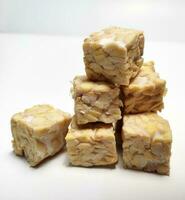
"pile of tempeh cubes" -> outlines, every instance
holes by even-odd
[[[25,155],[32,167],[38,164],[44,159],[56,153],[63,147],[66,139],[67,152],[71,165],[90,167],[88,166],[103,166],[112,165],[116,163],[118,159],[116,147],[116,135],[121,134],[122,138],[123,156],[124,167],[128,168],[169,175],[169,164],[171,152],[172,134],[168,122],[156,113],[164,108],[163,97],[166,92],[166,82],[159,77],[154,68],[154,61],[143,63],[144,36],[142,31],[115,27],[111,27],[92,34],[85,40],[83,45],[86,76],[75,76],[73,83],[72,94],[75,105],[75,114],[71,119],[70,115],[48,105],[39,105],[25,111],[17,114],[12,117],[12,131],[14,139],[13,143],[15,153],[19,155]],[[122,125],[122,131],[118,132],[119,128],[120,124]],[[68,125],[71,125],[67,133]]]
[[[90,166],[110,165],[117,162],[116,142],[115,135],[120,133],[115,132],[117,121],[123,118],[122,136],[123,144],[123,155],[124,167],[128,168],[160,173],[161,174],[169,174],[169,163],[171,151],[171,131],[168,122],[155,113],[163,108],[163,97],[166,92],[165,81],[159,78],[159,76],[155,71],[153,62],[143,63],[144,36],[142,31],[133,30],[124,28],[112,27],[92,34],[85,40],[83,45],[86,76],[78,76],[74,78],[72,92],[75,104],[75,116],[73,117],[71,127],[66,137],[67,149],[70,161],[73,165]]]

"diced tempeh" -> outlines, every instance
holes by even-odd
[[[84,125],[78,125],[77,126],[75,117],[74,117],[71,124],[71,127],[68,132],[66,137],[66,141],[67,151],[69,158],[70,162],[72,165],[88,167],[93,166],[111,165],[117,162],[117,157],[115,137],[114,132],[115,132],[112,125],[110,124],[96,123]]]
[[[152,112],[161,111],[164,106],[163,103],[163,96],[165,95],[166,91],[166,81],[161,79],[160,79],[159,75],[155,71],[154,66],[154,62],[150,61],[151,62],[144,63],[140,70],[140,71],[133,81],[131,82],[129,86],[124,86],[122,87],[124,95],[124,113],[133,113]]]
[[[130,79],[136,76],[143,62],[142,58],[144,46],[144,36],[142,31],[131,29],[115,27],[110,27],[94,33],[84,40],[83,48],[84,52],[84,60],[86,68],[86,72],[89,79],[96,81],[109,81],[115,84],[120,85],[129,85]]]
[[[123,139],[123,155],[124,167],[127,168],[141,170],[149,172],[156,172],[162,174],[168,175],[170,169],[169,165],[171,153],[172,134],[170,128],[168,121],[167,121],[155,113],[146,113],[140,114],[125,115],[123,121],[122,137]]]
[[[120,89],[114,85],[109,83],[103,82],[93,82],[88,80],[86,76],[76,76],[73,82],[73,91],[72,89],[73,96],[75,103],[75,114],[77,119],[77,123],[80,124],[85,124],[91,122],[95,122],[114,123],[118,120],[121,119],[121,112],[120,108],[122,105],[122,103],[119,97],[120,93]]]
[[[59,151],[64,146],[65,142],[65,136],[67,132],[71,119],[70,115],[58,109],[56,109],[49,105],[36,105],[31,108],[27,109],[23,112],[18,113],[14,115],[11,120],[11,127],[13,138],[13,147],[16,154],[21,156],[25,156],[27,160],[31,166],[35,166],[48,157],[53,155]]]

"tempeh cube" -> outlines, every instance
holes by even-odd
[[[56,109],[49,105],[36,105],[31,108],[27,109],[23,112],[18,113],[14,115],[11,120],[11,127],[13,138],[13,146],[15,154],[22,156],[25,156],[31,167],[37,165],[46,158],[53,155],[59,151],[64,146],[65,142],[65,137],[71,120],[71,116],[69,114],[57,109]]]
[[[123,155],[124,167],[127,168],[141,170],[149,172],[155,172],[160,174],[169,175],[169,171],[170,169],[169,165],[171,153],[172,133],[168,121],[164,119],[155,113],[146,113],[142,114],[135,114],[125,115],[123,121],[122,137],[123,139]]]
[[[131,82],[129,86],[122,87],[124,95],[124,113],[132,113],[153,112],[160,111],[164,108],[163,101],[163,96],[165,95],[166,91],[166,81],[161,79],[160,79],[159,75],[155,71],[154,66],[154,62],[150,62],[144,63],[135,79]]]
[[[76,121],[75,117],[72,121],[71,126],[67,134],[66,139],[67,152],[69,157],[70,162],[72,165],[88,167],[92,166],[96,166],[111,165],[117,162],[117,157],[115,137],[114,132],[115,134],[112,124],[97,123],[82,125],[78,125],[77,126]]]
[[[110,27],[94,33],[84,40],[83,48],[84,54],[84,61],[86,68],[86,73],[89,79],[96,81],[109,81],[115,84],[120,85],[128,85],[131,78],[134,78],[137,74],[143,62],[142,58],[144,46],[144,36],[142,31],[131,29],[115,27]]]
[[[77,120],[77,124],[85,124],[91,122],[96,122],[113,123],[120,119],[121,119],[121,112],[120,107],[122,106],[122,102],[119,97],[120,93],[120,89],[114,85],[109,83],[103,82],[93,82],[88,80],[86,76],[78,76],[74,79],[73,83],[73,87],[72,92],[75,103],[75,113]]]

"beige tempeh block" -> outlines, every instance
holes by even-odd
[[[153,112],[160,111],[164,108],[163,101],[163,96],[165,95],[166,91],[166,81],[161,79],[160,79],[159,75],[155,71],[154,66],[154,62],[151,61],[149,62],[144,63],[135,79],[131,82],[129,86],[122,87],[124,95],[124,113],[132,113]]]
[[[71,164],[77,166],[85,166],[83,167],[111,165],[117,162],[117,157],[115,137],[114,132],[115,134],[115,132],[112,125],[110,124],[96,123],[84,125],[78,125],[77,126],[75,117],[74,117],[71,124],[71,127],[68,132],[66,137],[66,141],[67,151],[69,158]]]
[[[129,85],[130,79],[136,76],[143,62],[142,58],[144,46],[144,35],[142,31],[131,29],[116,27],[110,27],[94,33],[84,40],[83,48],[84,54],[84,60],[86,68],[86,73],[89,79],[96,81],[109,81],[115,84],[120,85]]]
[[[70,115],[58,109],[56,109],[49,105],[36,105],[31,108],[27,109],[23,112],[18,113],[14,115],[11,120],[11,127],[13,138],[13,147],[16,154],[21,156],[25,156],[30,165],[31,166],[35,166],[48,157],[53,155],[63,148],[65,141],[65,136],[67,132],[71,119]]]
[[[171,153],[172,134],[170,128],[168,121],[164,119],[155,113],[143,113],[145,114],[126,115],[124,116],[123,123],[122,135],[123,141],[123,155],[124,167],[127,168],[141,170],[149,172],[155,172],[161,174],[168,175],[170,169],[169,164]]]
[[[73,82],[73,86],[72,93],[75,103],[75,114],[77,119],[77,123],[80,124],[85,124],[91,122],[95,122],[114,123],[118,120],[121,119],[121,112],[120,108],[122,105],[122,103],[119,97],[120,93],[120,89],[114,85],[106,82],[93,82],[88,80],[86,76],[76,76]]]

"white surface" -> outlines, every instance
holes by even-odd
[[[69,167],[66,153],[62,153],[44,163],[40,167],[35,169],[29,167],[25,160],[15,156],[12,152],[11,142],[10,117],[15,113],[35,104],[42,103],[49,103],[66,111],[73,112],[73,101],[69,93],[70,87],[70,82],[75,75],[83,73],[84,71],[82,48],[82,40],[79,38],[44,36],[0,34],[0,200],[9,200],[16,199],[21,200],[62,199],[66,200],[71,199],[106,200],[137,199],[162,199],[166,200],[173,199],[185,199],[185,172],[184,168],[185,164],[185,144],[184,116],[185,110],[185,95],[184,60],[185,44],[175,43],[156,43],[146,42],[145,53],[145,59],[155,59],[157,70],[163,78],[167,80],[168,93],[165,99],[165,109],[163,114],[170,122],[173,132],[173,144],[171,164],[171,176],[162,176],[123,169],[121,161],[117,164],[115,169],[99,168],[89,168]]]
[[[78,35],[83,36],[88,34],[95,30],[101,29],[101,28],[114,25],[135,28],[145,30],[150,40],[161,41],[185,41],[185,28],[184,24],[185,14],[185,0],[115,0],[0,0],[0,31],[6,32],[31,33],[61,34],[64,35]]]

